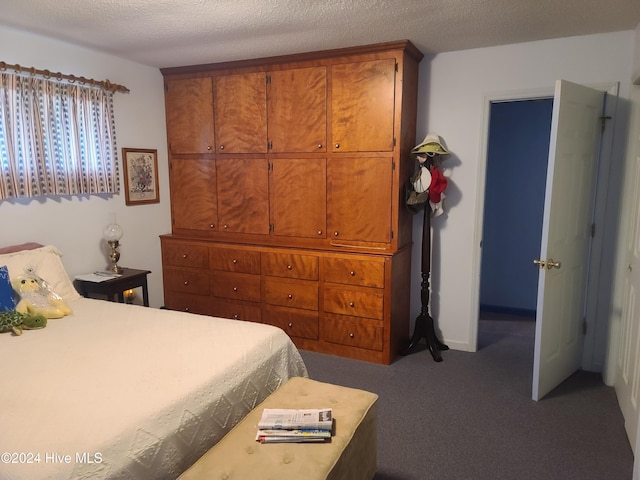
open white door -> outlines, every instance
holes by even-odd
[[[556,82],[551,130],[540,258],[536,260],[540,268],[539,274],[532,396],[533,400],[539,400],[579,368],[582,358],[585,288],[591,232],[595,178],[600,146],[600,118],[603,112],[604,92],[560,80]]]
[[[636,464],[640,456],[638,450],[638,435],[640,408],[640,326],[638,320],[640,313],[640,129],[635,134],[638,149],[631,175],[633,175],[632,186],[633,190],[631,209],[628,219],[630,223],[627,236],[625,257],[627,268],[624,280],[623,295],[620,329],[620,343],[615,360],[615,389],[620,407],[625,420],[625,428],[633,450],[636,456]],[[634,478],[640,478],[640,469],[636,468]]]

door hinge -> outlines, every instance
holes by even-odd
[[[271,84],[271,77],[270,75],[266,75],[265,80],[266,84]]]
[[[396,168],[396,164],[395,161],[392,161],[392,170],[393,172]]]
[[[272,148],[272,142],[270,139],[267,143],[267,150],[271,150]]]
[[[595,237],[596,229],[596,225],[597,224],[593,223],[591,225],[591,237]]]
[[[610,116],[602,116],[601,118],[600,116],[601,124],[601,132],[604,132],[606,127],[606,120],[609,120],[613,118]]]
[[[398,72],[399,70],[399,65],[396,61],[395,63],[395,72]]]
[[[392,229],[390,232],[390,237],[392,241],[394,238],[394,232]]]
[[[269,160],[267,164],[268,170],[268,171],[272,171],[274,170],[274,166],[272,162],[270,161]]]
[[[275,231],[275,227],[274,224],[270,223],[269,226],[269,230],[270,232],[274,232]]]

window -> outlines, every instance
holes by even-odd
[[[106,193],[110,194],[119,193],[119,177],[113,108],[113,90],[95,84],[65,81],[55,78],[16,74],[2,72],[0,80],[0,199],[37,197],[44,196]]]

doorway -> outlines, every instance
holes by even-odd
[[[527,320],[534,323],[537,297],[538,270],[531,261],[539,256],[542,231],[545,189],[553,104],[553,97],[490,102],[490,109],[484,207],[480,289],[480,322],[487,319],[513,323],[506,328],[512,329],[521,324],[530,331],[532,326],[527,324]]]

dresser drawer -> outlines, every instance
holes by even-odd
[[[261,256],[262,273],[265,275],[311,280],[318,280],[318,272],[319,268],[318,257],[309,255],[305,255],[281,253],[263,252]]]
[[[169,242],[163,244],[162,252],[164,263],[168,265],[185,267],[208,268],[209,266],[209,249],[205,246],[175,243],[167,243]]]
[[[318,310],[318,288],[317,283],[307,282],[303,283],[298,280],[275,280],[269,277],[265,282],[265,302],[269,304],[311,310]]]
[[[380,323],[374,320],[361,319],[350,317],[342,317],[337,315],[327,314],[324,319],[323,328],[323,337],[326,341],[339,344],[379,351],[383,351],[383,340],[384,328]]]
[[[324,310],[328,312],[353,316],[379,319],[383,319],[383,302],[384,298],[381,292],[357,290],[329,286],[325,286],[324,291]]]
[[[167,309],[187,312],[207,315],[211,314],[211,304],[210,297],[201,295],[170,291],[165,293],[165,306]]]
[[[313,312],[306,310],[289,309],[280,307],[267,306],[264,312],[263,323],[273,325],[278,327],[285,331],[289,336],[317,340],[319,337],[319,325],[317,312]]]
[[[380,288],[384,288],[384,263],[364,260],[360,260],[344,258],[333,258],[323,257],[324,279],[327,282]]]
[[[211,315],[219,317],[246,321],[261,322],[261,309],[259,304],[246,303],[240,302],[234,302],[230,300],[225,300],[217,298],[212,299]]]
[[[254,251],[241,250],[224,248],[211,248],[210,252],[211,268],[217,270],[241,273],[260,274],[260,252]]]
[[[205,271],[169,268],[164,267],[164,276],[165,290],[168,290],[203,295],[209,295],[210,291],[209,276],[209,272]]]
[[[260,277],[256,275],[237,273],[217,272],[212,276],[211,283],[212,288],[211,291],[214,296],[232,299],[259,302],[261,302]]]

